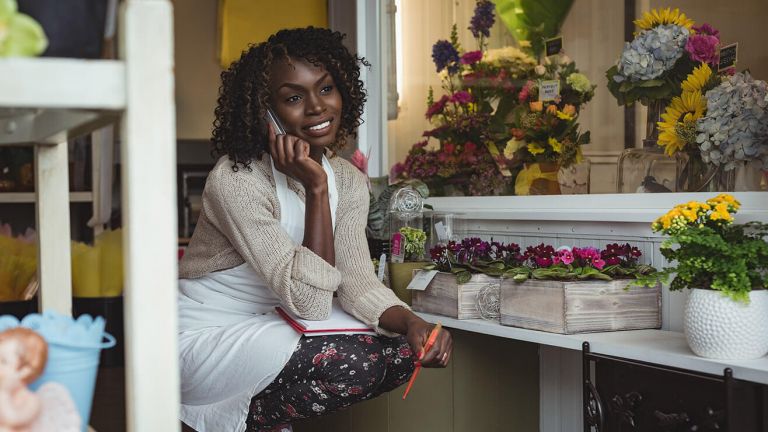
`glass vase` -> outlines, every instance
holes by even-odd
[[[665,154],[663,148],[658,145],[658,123],[661,118],[661,114],[665,111],[667,100],[655,100],[648,107],[646,122],[646,133],[642,148],[635,148],[625,149],[619,157],[617,164],[617,193],[647,193],[674,192],[678,190],[677,183],[679,165],[677,161],[681,156],[671,157]]]
[[[704,162],[698,149],[694,150],[690,150],[677,160],[678,170],[680,175],[678,179],[678,190],[686,192],[727,192],[734,191],[735,170],[724,171],[722,164],[718,166]]]

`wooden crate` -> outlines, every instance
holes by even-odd
[[[478,291],[489,284],[499,284],[501,279],[481,274],[473,274],[470,280],[466,283],[458,285],[454,274],[441,272],[437,274],[424,291],[412,290],[412,309],[416,311],[438,314],[459,319],[468,319],[481,318],[476,302]]]
[[[661,287],[648,288],[635,286],[625,289],[631,280],[565,282],[561,281],[529,280],[520,284],[506,278],[501,285],[500,298],[500,322],[504,325],[564,334],[638,329],[661,328]]]

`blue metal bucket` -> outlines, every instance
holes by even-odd
[[[20,321],[10,316],[0,316],[0,331],[12,327],[20,326],[29,328],[39,333],[48,342],[48,360],[43,374],[29,386],[32,390],[36,390],[46,382],[56,382],[67,388],[81,416],[84,432],[86,431],[90,414],[98,367],[100,351],[115,346],[115,338],[104,331],[105,320],[100,317],[93,318],[88,315],[82,315],[77,320],[51,311],[47,311],[42,314],[29,314]]]

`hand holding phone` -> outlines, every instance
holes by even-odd
[[[271,108],[267,108],[267,111],[265,115],[265,121],[269,124],[271,124],[276,136],[277,135],[285,135],[286,131],[279,120],[277,116]]]

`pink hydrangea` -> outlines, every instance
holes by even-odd
[[[477,50],[478,51],[471,51],[467,52],[460,57],[460,62],[465,65],[470,65],[476,63],[481,60],[483,55],[481,51]]]

